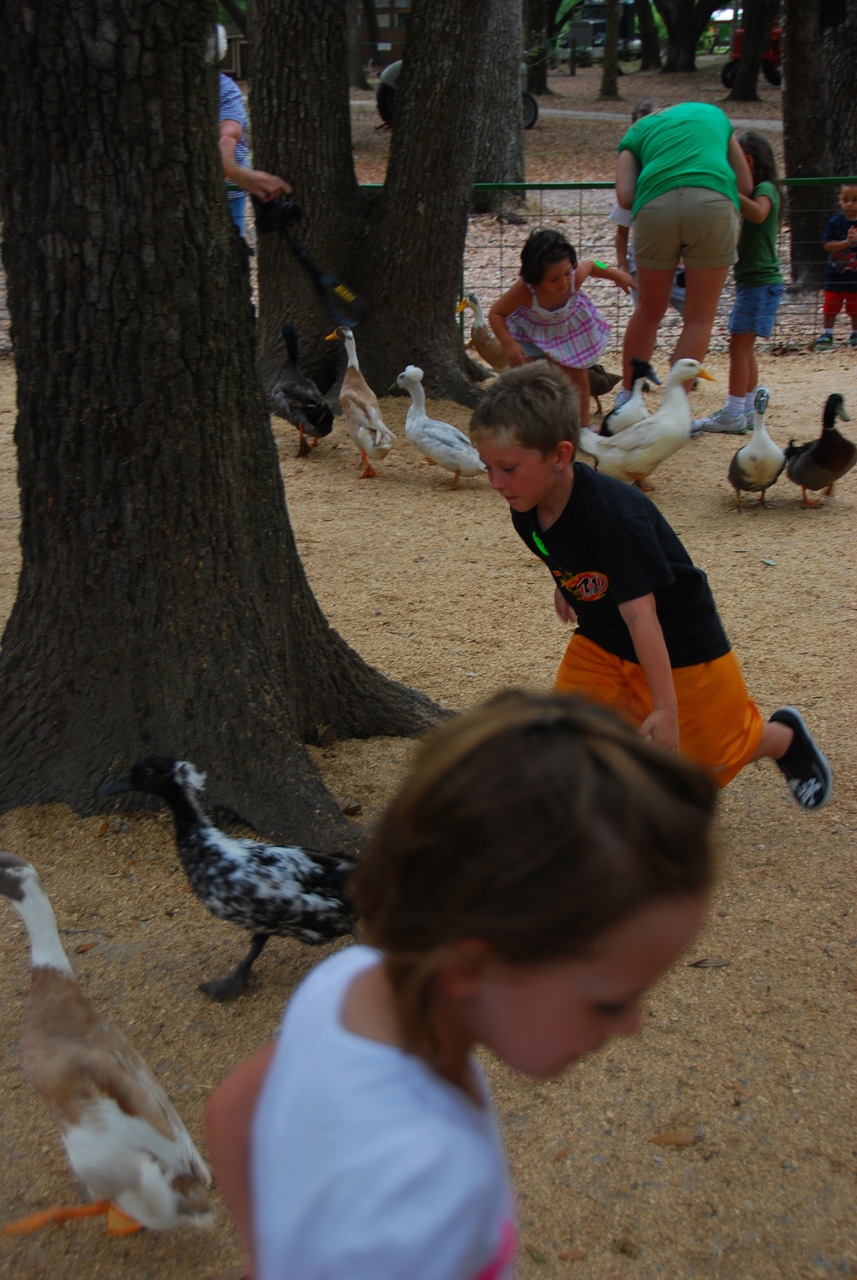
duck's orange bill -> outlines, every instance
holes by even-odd
[[[715,377],[700,367],[697,376],[702,378],[706,380],[716,381]]]
[[[62,1225],[69,1220],[108,1213],[112,1207],[109,1201],[103,1200],[80,1206],[60,1206],[15,1220],[2,1225],[2,1234],[7,1235],[29,1234],[51,1224]]]

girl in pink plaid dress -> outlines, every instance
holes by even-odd
[[[543,228],[530,234],[521,252],[521,275],[514,285],[496,301],[489,311],[489,323],[508,356],[510,365],[516,368],[529,360],[544,358],[559,366],[579,393],[581,426],[589,426],[590,392],[588,368],[599,360],[607,345],[610,326],[590,299],[579,290],[589,276],[611,280],[626,293],[636,286],[630,273],[588,259],[578,262],[574,247],[558,232]]]

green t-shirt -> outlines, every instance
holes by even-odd
[[[725,194],[739,208],[737,180],[727,158],[727,148],[734,129],[726,114],[717,107],[702,103],[683,103],[641,118],[631,127],[619,144],[619,152],[627,149],[634,155],[640,167],[632,213],[635,217],[641,207],[661,194],[678,187],[703,187]]]
[[[738,257],[734,269],[734,283],[740,287],[752,287],[783,282],[776,246],[780,198],[776,186],[769,182],[762,182],[753,190],[753,199],[766,195],[771,201],[771,208],[763,223],[755,223],[742,217],[738,246]]]

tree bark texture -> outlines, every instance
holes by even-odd
[[[641,45],[641,71],[661,69],[660,41],[657,28],[652,10],[651,0],[635,0],[635,10]]]
[[[524,143],[521,113],[520,48],[522,14],[520,0],[491,0],[491,20],[485,43],[485,75],[479,112],[474,173],[474,182],[525,182]],[[500,214],[505,211],[518,211],[524,203],[523,195],[505,191],[488,192],[474,192],[472,209],[476,212]]]
[[[857,96],[854,91],[854,77],[857,64],[857,0],[834,0],[823,7],[822,15],[830,148],[833,175],[839,177],[857,176]]]
[[[727,98],[733,101],[759,101],[757,84],[762,62],[762,54],[768,42],[772,24],[780,8],[780,0],[750,0],[744,4],[742,16],[743,34],[741,56],[736,71],[734,84]]]
[[[829,145],[830,129],[820,17],[821,0],[783,0],[783,120],[785,171],[789,179],[829,176],[833,172]],[[824,278],[824,256],[821,245],[825,222],[833,211],[830,189],[820,186],[789,186],[787,205],[790,240],[791,273],[795,283],[808,288],[821,288]]]
[[[717,5],[717,0],[654,0],[656,8],[666,26],[668,39],[665,62],[663,68],[664,72],[691,72],[695,70],[695,54],[700,39]]]
[[[22,514],[22,572],[0,659],[0,806],[61,801],[86,814],[98,808],[97,786],[144,754],[175,755],[209,771],[209,802],[229,807],[260,831],[320,848],[352,846],[355,838],[310,762],[304,740],[421,729],[437,715],[435,705],[374,673],[329,627],[308,586],[289,525],[270,421],[257,379],[246,251],[227,212],[217,144],[217,77],[205,60],[214,14],[175,0],[47,0],[32,8],[6,6],[0,20],[3,253],[18,379],[17,445]]]
[[[618,85],[618,52],[619,30],[619,0],[606,0],[606,18],[604,55],[600,93],[600,98],[615,99],[619,98]]]
[[[409,19],[386,182],[379,192],[360,191],[352,163],[343,5],[307,5],[303,0],[256,0],[253,15],[251,106],[256,150],[261,166],[288,177],[307,216],[297,229],[312,258],[346,282],[369,304],[370,312],[354,333],[360,367],[373,389],[382,396],[409,362],[424,368],[426,391],[473,404],[478,394],[455,319],[471,195],[479,103],[486,66],[486,42],[491,6],[482,0],[414,0]],[[334,385],[343,368],[342,344],[323,341],[332,327],[303,273],[277,235],[261,237],[259,248],[261,373],[266,388],[272,384],[281,362],[280,326],[288,316],[301,335],[302,365],[325,391]]]

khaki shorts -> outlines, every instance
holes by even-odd
[[[674,270],[682,256],[687,267],[712,268],[729,266],[736,262],[739,215],[732,201],[726,196],[711,189],[699,187],[679,187],[664,193],[645,204],[639,211],[634,221],[634,250],[636,263],[648,269]]]

